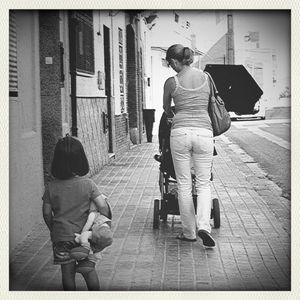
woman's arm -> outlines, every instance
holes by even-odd
[[[51,233],[52,229],[52,216],[53,218],[52,213],[52,209],[51,204],[44,201],[43,204],[43,217],[45,222],[47,226]]]
[[[174,85],[174,79],[175,78],[171,77],[167,79],[164,85],[163,102],[163,106],[164,110],[167,115],[168,118],[172,118],[174,115],[174,114],[171,109],[171,105],[172,99],[171,93],[175,86]]]

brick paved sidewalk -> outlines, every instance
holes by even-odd
[[[286,290],[290,290],[290,202],[281,196],[281,190],[271,182],[253,160],[238,147],[225,138],[217,138],[216,145],[218,153],[214,160],[213,196],[219,198],[221,209],[221,228],[211,230],[217,242],[216,249],[205,249],[200,241],[193,243],[180,241],[175,238],[180,229],[180,216],[168,216],[167,223],[161,223],[159,230],[153,230],[153,206],[155,198],[160,198],[158,183],[159,164],[152,158],[158,148],[157,142],[144,144],[137,146],[109,165],[104,167],[94,179],[104,193],[108,195],[113,211],[114,244],[104,251],[102,260],[96,267],[99,275],[102,290],[111,291],[198,291]],[[42,223],[37,225],[23,243],[17,246],[10,260],[11,277],[10,290],[61,290],[60,267],[52,265],[52,255],[48,232],[45,225]],[[76,278],[79,290],[87,290],[79,273]]]

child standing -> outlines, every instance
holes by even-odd
[[[90,206],[90,202],[94,203],[101,214],[107,217],[111,216],[109,207],[99,191],[95,183],[89,178],[85,176],[89,171],[89,165],[82,144],[77,139],[68,135],[57,142],[51,167],[51,173],[55,179],[46,186],[43,198],[43,215],[45,222],[49,229],[53,246],[54,264],[61,264],[62,282],[64,290],[76,290],[75,278],[76,270],[76,260],[70,256],[70,251],[79,245],[74,240],[75,233],[81,232],[88,218]],[[100,286],[98,276],[94,268],[91,271],[82,273],[89,290],[99,290]]]

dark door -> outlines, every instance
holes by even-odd
[[[113,152],[112,135],[112,123],[111,102],[111,59],[110,38],[110,29],[104,25],[103,27],[104,41],[104,56],[105,78],[105,90],[107,98],[107,113],[108,123],[107,121],[108,127],[108,138],[109,152],[111,153]]]

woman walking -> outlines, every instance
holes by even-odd
[[[163,107],[165,112],[169,118],[173,118],[172,123],[170,143],[171,149],[178,187],[178,198],[182,227],[182,232],[177,237],[178,239],[191,242],[196,241],[196,234],[202,239],[204,247],[215,247],[215,242],[211,234],[210,218],[211,210],[211,190],[210,183],[213,154],[213,134],[212,127],[208,111],[208,106],[210,91],[207,75],[202,70],[195,69],[190,66],[193,61],[193,53],[191,49],[179,44],[175,44],[168,48],[166,56],[167,62],[178,74],[167,79],[164,85]],[[193,203],[192,191],[191,164],[194,168],[196,181],[197,201],[197,211],[195,217],[195,211]],[[175,115],[174,117],[171,108],[172,98],[175,105]]]

